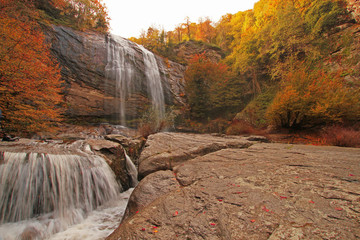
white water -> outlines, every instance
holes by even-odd
[[[81,140],[69,145],[54,143],[40,143],[30,144],[19,153],[10,152],[0,153],[0,240],[31,239],[103,239],[117,227],[122,217],[130,191],[119,195],[121,188],[116,182],[114,174],[104,159],[92,153],[90,147]],[[36,149],[41,152],[33,153],[30,149]],[[53,154],[40,153],[47,150]]]
[[[134,62],[136,51],[129,45],[128,41],[120,37],[115,36],[111,36],[108,41],[107,48],[107,64],[105,68],[106,79],[114,79],[116,83],[115,89],[114,89],[117,100],[118,106],[114,106],[119,110],[119,116],[121,125],[126,126],[126,102],[131,96],[134,91],[134,87],[133,83],[135,76],[135,72],[136,70],[132,64]]]
[[[51,240],[98,240],[106,238],[109,235],[118,227],[124,213],[129,198],[134,188],[122,193],[115,199],[94,211],[82,222],[69,228],[65,231],[56,234],[49,238]]]
[[[132,161],[131,159],[127,154],[125,150],[124,151],[126,162],[126,168],[131,179],[131,187],[136,187],[136,186],[138,183],[138,173],[137,169],[135,165]]]
[[[160,119],[164,118],[165,114],[164,94],[160,75],[159,70],[154,54],[149,51],[142,46],[140,46],[143,52],[144,57],[145,71],[146,76],[147,80],[149,96],[151,96],[152,103],[153,109],[158,114]]]
[[[109,79],[115,80],[116,84],[115,88],[115,97],[117,98],[118,106],[112,106],[118,109],[119,113],[119,117],[121,125],[126,126],[127,116],[126,108],[128,102],[133,94],[140,92],[143,84],[135,81],[142,81],[139,77],[139,70],[135,67],[136,55],[139,55],[139,50],[143,56],[145,76],[147,78],[142,80],[146,81],[148,98],[151,100],[152,108],[159,116],[160,119],[164,117],[165,113],[164,92],[161,81],[160,71],[154,54],[143,47],[134,43],[130,44],[129,40],[116,36],[112,35],[107,38],[107,63],[105,70],[106,78]],[[134,49],[138,48],[138,52]]]
[[[114,231],[118,227],[123,215],[130,195],[133,189],[129,189],[129,190],[118,195],[118,197],[91,212],[86,218],[80,217],[78,224],[70,226],[66,229],[55,229],[62,224],[60,219],[54,219],[47,215],[44,215],[40,217],[24,221],[0,225],[0,240],[16,240],[21,239],[21,235],[26,231],[31,232],[31,230],[35,233],[34,236],[38,233],[37,238],[29,238],[33,239],[68,240],[100,240],[104,239]]]

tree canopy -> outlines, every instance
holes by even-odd
[[[252,113],[250,106],[258,106],[253,101],[257,99],[267,99],[271,102],[257,109],[269,108],[267,117],[268,123],[290,128],[311,126],[309,118],[315,124],[330,124],[336,122],[344,122],[355,119],[351,109],[345,107],[346,102],[351,102],[356,107],[360,102],[351,96],[358,96],[357,90],[359,82],[350,82],[346,80],[360,75],[359,69],[355,65],[360,60],[358,55],[349,56],[349,50],[339,52],[339,48],[349,49],[354,36],[349,35],[337,35],[339,25],[351,21],[346,9],[346,2],[342,0],[260,0],[255,5],[253,10],[224,15],[217,23],[207,19],[201,19],[196,23],[190,22],[188,18],[172,31],[167,32],[152,27],[138,39],[132,39],[173,60],[170,49],[183,41],[196,40],[219,46],[228,55],[221,61],[228,66],[233,84],[222,91],[222,97],[238,91],[242,93],[241,100],[243,104],[236,104],[239,113],[247,102],[253,103],[245,110]],[[190,87],[188,94],[190,105],[193,109],[193,115],[197,112],[205,117],[211,117],[210,110],[205,115],[207,104],[211,103],[210,96],[214,94],[208,84],[200,81],[196,91]],[[187,63],[188,67],[187,77],[191,72],[194,79],[209,79],[201,75],[209,71],[203,69],[200,75],[194,74],[201,68],[195,58]],[[291,117],[285,121],[286,117],[282,111],[290,111],[292,116],[299,114],[301,108],[305,117]],[[273,91],[275,85],[278,93],[274,100],[269,98],[268,89]],[[313,98],[305,100],[304,94],[316,95],[317,101]],[[213,82],[221,81],[222,77],[212,73],[214,77]],[[329,90],[335,95],[322,94]],[[219,102],[224,107],[226,99]],[[193,105],[196,98],[200,105]],[[303,84],[297,85],[302,78]],[[280,101],[289,98],[289,102]],[[308,104],[310,109],[303,107]],[[281,117],[282,121],[274,120]],[[317,106],[312,106],[307,100]],[[309,75],[308,71],[315,73]],[[267,97],[261,97],[263,93]],[[336,85],[337,89],[332,88]]]
[[[44,17],[51,22],[57,24],[64,25],[80,30],[92,30],[105,33],[109,31],[109,19],[106,7],[104,5],[100,0],[33,0],[34,4],[38,9],[42,11]]]
[[[50,55],[49,47],[45,42],[45,38],[43,33],[35,19],[39,17],[31,1],[16,2],[9,0],[3,0],[1,3],[0,24],[0,104],[4,117],[2,125],[5,130],[15,131],[19,131],[27,133],[49,130],[60,118],[60,113],[59,104],[61,100],[60,92],[61,88],[60,72],[59,68]]]

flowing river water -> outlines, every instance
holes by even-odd
[[[103,239],[111,233],[119,224],[127,204],[128,199],[133,189],[121,193],[121,186],[116,182],[114,174],[104,159],[92,153],[89,146],[80,140],[70,145],[38,143],[34,146],[29,145],[20,149],[20,152],[0,152],[0,240],[31,239],[92,239],[96,240]],[[134,187],[136,184],[136,168],[128,156],[126,162],[129,174],[132,178]]]

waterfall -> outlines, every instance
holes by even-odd
[[[107,64],[105,70],[106,79],[110,79],[115,80],[115,97],[117,101],[118,106],[114,106],[119,110],[119,118],[121,125],[126,126],[126,103],[131,96],[135,89],[133,83],[135,76],[136,70],[133,64],[135,57],[135,50],[130,46],[128,41],[120,37],[114,36],[108,36],[107,47]]]
[[[130,107],[130,101],[133,100],[131,96],[147,94],[147,98],[151,101],[152,108],[159,117],[159,118],[163,118],[165,114],[164,92],[161,79],[159,68],[154,54],[143,47],[118,36],[110,35],[107,38],[107,64],[105,68],[106,77],[108,82],[115,81],[115,87],[113,95],[116,97],[117,102],[114,108],[117,108],[118,116],[121,125],[126,126],[126,122],[128,121],[129,113],[126,109]],[[144,68],[142,69],[140,61],[142,61]],[[146,93],[144,93],[144,86],[146,89]],[[143,105],[144,101],[139,104]],[[142,55],[142,59],[138,58]]]
[[[34,152],[30,150],[22,152],[0,152],[0,239],[47,239],[53,234],[63,231],[72,225],[80,223],[91,213],[100,206],[118,197],[121,189],[115,179],[115,175],[102,157],[90,153],[89,145],[75,142],[72,147],[65,146],[53,148],[51,143],[46,148],[45,144],[38,144],[36,148],[43,151],[49,146],[54,153]],[[83,150],[70,150],[81,146]],[[62,155],[57,153],[63,151]],[[33,147],[29,145],[29,149]]]
[[[140,46],[143,52],[144,57],[145,71],[148,87],[148,95],[151,97],[153,110],[154,110],[156,114],[158,114],[160,119],[164,118],[165,112],[164,98],[164,94],[161,82],[160,73],[159,75],[159,70],[154,54],[149,51],[142,46]]]
[[[126,161],[126,168],[131,179],[131,187],[136,187],[136,186],[138,183],[138,173],[137,169],[135,165],[132,161],[130,157],[129,157],[124,148],[124,153]]]

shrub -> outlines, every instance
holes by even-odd
[[[142,136],[146,138],[150,135],[159,132],[170,129],[174,127],[174,123],[175,115],[173,110],[171,109],[166,112],[164,117],[160,117],[160,115],[157,111],[152,108],[149,109],[149,110],[145,112],[140,120],[140,122],[138,126],[138,131]]]
[[[204,128],[205,132],[210,133],[225,133],[226,128],[229,126],[229,121],[221,118],[217,118],[219,119],[212,120],[208,123],[206,124]]]
[[[342,126],[337,125],[325,128],[322,134],[323,143],[327,145],[331,145],[345,147],[360,147],[360,131],[353,128],[346,128]]]
[[[216,109],[218,113],[221,109],[237,104],[229,103],[231,97],[236,99],[230,102],[237,102],[237,97],[229,93],[229,89],[224,85],[227,85],[230,78],[230,74],[228,68],[225,64],[213,62],[205,56],[205,51],[203,54],[195,55],[189,62],[188,68],[185,73],[185,91],[190,110],[190,117],[194,120],[205,121]]]
[[[313,34],[318,35],[331,29],[339,24],[339,17],[347,13],[341,5],[341,1],[325,0],[317,0],[307,12],[305,16],[305,20],[309,29]]]
[[[62,86],[62,82],[59,67],[51,56],[50,45],[46,42],[46,38],[41,29],[41,25],[35,21],[39,16],[31,1],[12,1],[7,0],[1,1],[0,22],[0,107],[3,113],[2,127],[5,131],[17,133],[24,135],[31,134],[42,131],[55,131],[57,123],[61,121],[62,110],[59,106],[63,103],[61,94]]]
[[[278,86],[274,86],[267,89],[262,93],[255,97],[241,112],[236,115],[235,119],[238,120],[243,120],[258,128],[263,127],[267,125],[267,121],[265,117],[265,116],[267,109],[275,97]]]
[[[228,128],[227,127],[226,134],[229,135],[262,135],[263,133],[263,131],[255,128],[252,124],[243,120],[234,120]]]
[[[322,69],[316,69],[302,65],[299,68],[289,72],[282,81],[282,90],[276,95],[274,100],[267,111],[267,117],[273,126],[297,129],[306,128],[329,124],[340,123],[347,121],[355,121],[360,118],[360,94],[359,90],[347,86],[340,73],[329,73]]]

